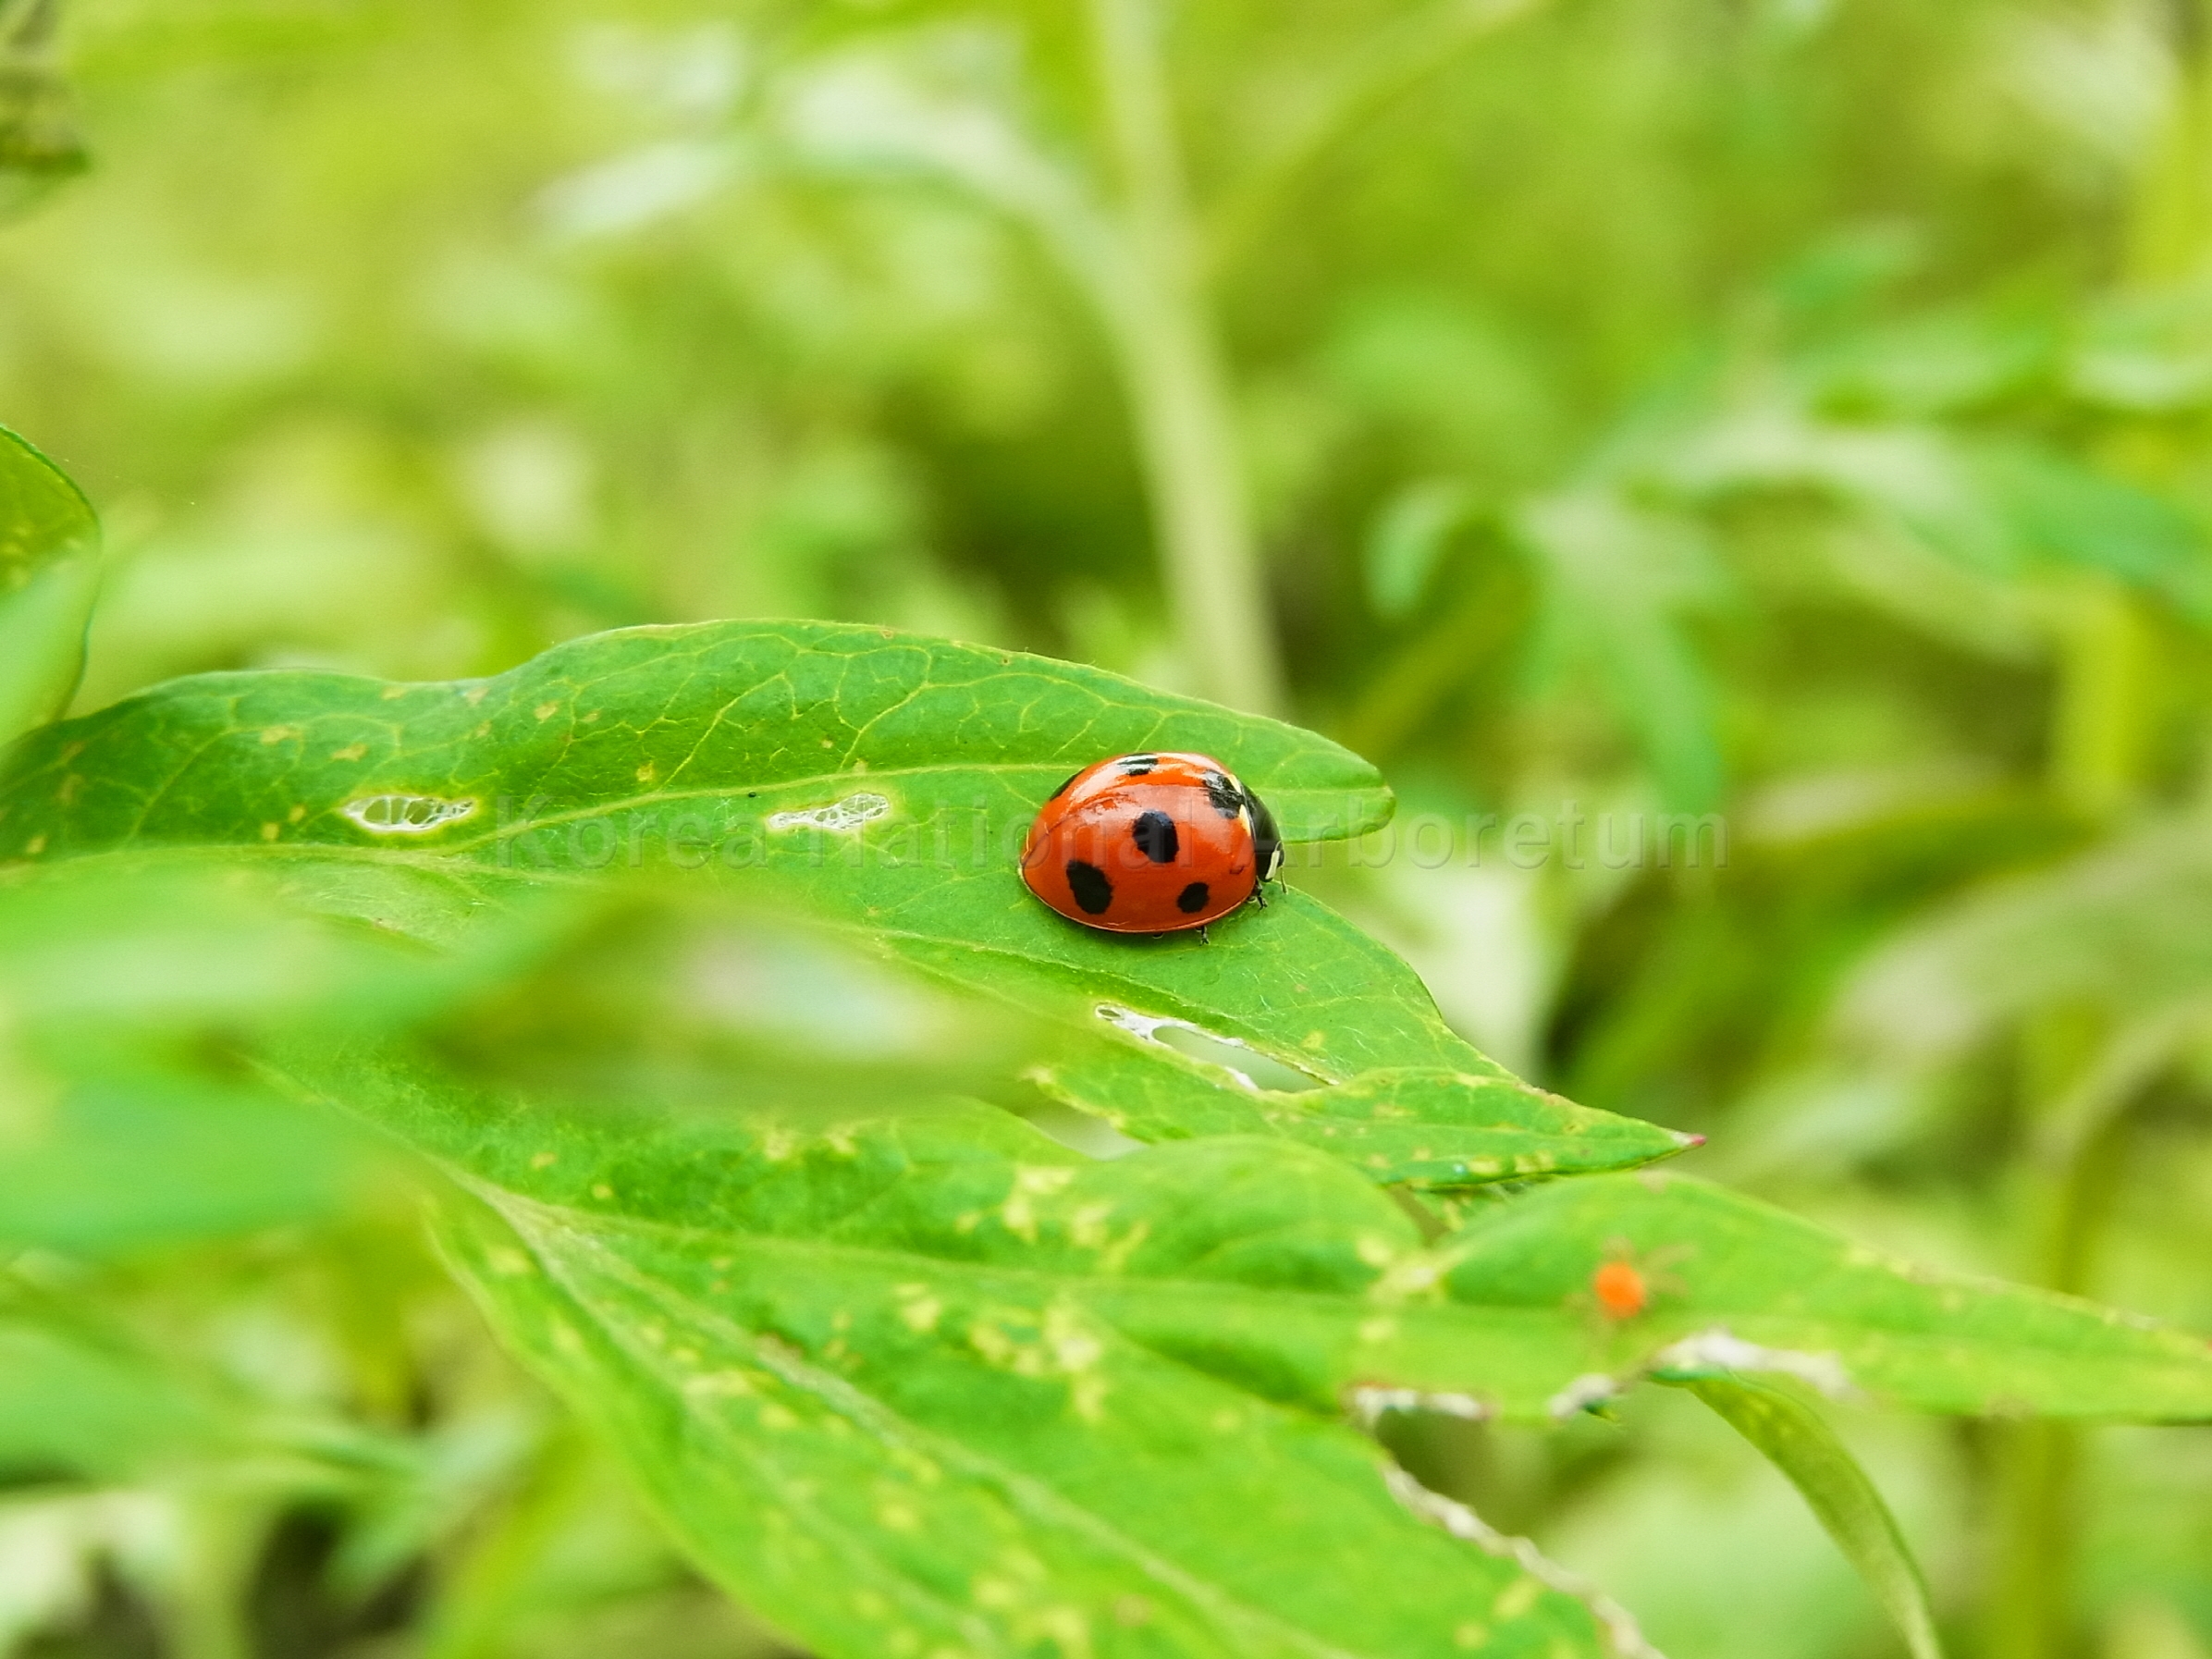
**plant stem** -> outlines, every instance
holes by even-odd
[[[2082,1011],[2048,1011],[2023,1032],[2023,1086],[2034,1115],[2027,1138],[2025,1171],[2035,1253],[2033,1278],[2050,1289],[2081,1296],[2092,1288],[2095,1248],[2117,1186],[2127,1105],[2172,1056],[2192,1026],[2181,1014],[2114,1034]],[[2078,1425],[2045,1421],[1994,1425],[1990,1572],[1985,1589],[1983,1643],[1985,1659],[2054,1659],[2070,1649],[2087,1438]]]
[[[1195,239],[1150,0],[1090,0],[1093,46],[1121,187],[1121,218],[1130,254],[1129,290],[1113,333],[1132,404],[1168,584],[1178,652],[1198,693],[1251,712],[1278,713],[1284,705],[1281,665],[1267,607],[1217,339],[1198,281]]]

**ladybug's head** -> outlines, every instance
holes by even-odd
[[[1277,876],[1284,862],[1284,850],[1279,829],[1270,811],[1260,799],[1247,789],[1245,793],[1245,800],[1249,811],[1258,881],[1263,882]]]

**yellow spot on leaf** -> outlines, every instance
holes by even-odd
[[[273,821],[262,824],[260,831],[262,839],[267,842],[274,842],[280,834],[280,826]]]
[[[734,1397],[751,1395],[756,1391],[753,1382],[742,1372],[728,1370],[697,1375],[687,1379],[682,1386],[686,1395],[695,1398]]]
[[[1534,1606],[1541,1595],[1541,1586],[1535,1579],[1522,1576],[1507,1586],[1493,1602],[1493,1611],[1500,1620],[1512,1620],[1523,1616]]]
[[[534,711],[536,719],[542,722],[559,712],[559,705],[557,701],[549,701],[536,707]]]
[[[357,761],[364,757],[367,752],[367,744],[358,742],[332,751],[330,758],[339,761]]]
[[[1101,1250],[1099,1260],[1099,1271],[1102,1273],[1119,1272],[1149,1236],[1149,1223],[1140,1219],[1122,1237]]]
[[[1093,1374],[1075,1376],[1071,1386],[1071,1398],[1076,1416],[1085,1421],[1095,1423],[1102,1420],[1104,1401],[1109,1390],[1109,1384],[1103,1377]]]

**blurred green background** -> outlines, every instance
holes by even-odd
[[[1407,954],[1463,1033],[1549,1088],[1711,1137],[1701,1169],[1921,1259],[2058,1286],[2212,1331],[2212,7],[2200,0],[1137,0],[958,6],[892,0],[0,0],[0,417],[56,457],[103,510],[113,559],[80,708],[194,670],[310,663],[403,678],[488,673],[575,633],[633,622],[768,614],[857,619],[1060,654],[1301,720],[1367,752],[1452,840],[1295,872]],[[780,1652],[682,1571],[592,1450],[501,1360],[422,1249],[408,1206],[372,1180],[224,1237],[16,1260],[7,1296],[98,1301],[155,1353],[224,1378],[220,1416],[256,1449],[154,1480],[0,1487],[0,1653],[46,1656],[737,1655]],[[1845,1423],[1921,1549],[1958,1652],[1995,1659],[2202,1659],[2212,1653],[2212,1431],[2070,1432],[1862,1419]],[[1415,1424],[1401,1449],[1425,1474],[1607,1586],[1676,1659],[1837,1659],[1894,1652],[1874,1606],[1782,1481],[1692,1402],[1648,1390],[1621,1417],[1546,1438]],[[1722,815],[1726,863],[1606,866],[1594,826],[1666,812]],[[1551,824],[1551,854],[1524,867],[1464,832],[1483,813]],[[142,1424],[125,1365],[68,1395]]]

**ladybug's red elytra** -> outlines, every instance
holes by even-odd
[[[1146,752],[1108,757],[1076,772],[1046,802],[1031,827],[1020,859],[1023,879],[1032,892],[1059,914],[1084,926],[1111,932],[1151,934],[1200,928],[1252,900],[1264,905],[1263,882],[1278,875],[1284,855],[1279,832],[1270,811],[1219,760],[1196,753]]]

